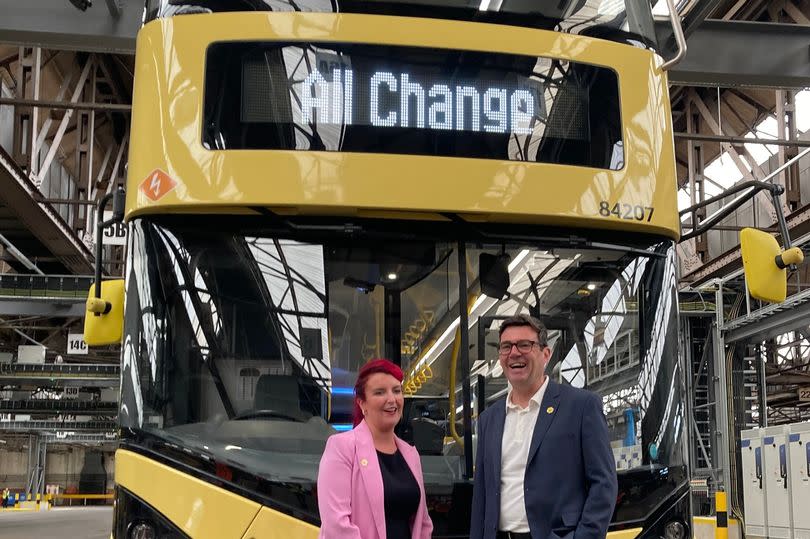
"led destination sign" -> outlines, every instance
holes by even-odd
[[[266,149],[408,154],[552,163],[616,169],[623,167],[622,131],[616,73],[607,68],[542,57],[474,51],[350,43],[254,42],[215,42],[207,49],[202,144],[211,150]]]
[[[325,75],[318,69],[313,70],[300,85],[301,118],[304,123],[350,125],[357,123],[379,127],[413,127],[421,129],[464,131],[527,135],[532,133],[534,123],[542,109],[541,93],[536,86],[507,84],[503,81],[461,80],[445,79],[425,74],[423,69],[411,68],[408,73],[385,70],[356,73],[353,69],[335,68]]]

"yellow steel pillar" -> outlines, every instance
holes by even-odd
[[[728,539],[728,525],[727,502],[726,492],[722,491],[717,491],[715,495],[716,522],[715,535],[715,539]]]

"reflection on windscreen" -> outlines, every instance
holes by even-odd
[[[127,306],[128,324],[123,356],[127,381],[122,399],[121,425],[148,431],[252,471],[272,481],[316,481],[318,463],[327,438],[349,422],[353,397],[351,391],[358,368],[369,359],[385,356],[385,332],[379,324],[387,302],[397,293],[404,312],[415,312],[414,302],[434,301],[436,314],[447,315],[447,297],[437,296],[432,288],[448,279],[450,246],[429,242],[407,244],[306,243],[290,239],[186,230],[182,232],[140,221],[133,225]],[[434,491],[451,492],[453,480],[461,475],[459,455],[444,455],[444,431],[425,443],[438,445],[439,450],[423,452],[440,460],[433,465],[426,459],[425,474]],[[417,426],[419,445],[424,437]]]
[[[450,19],[521,26],[601,37],[614,40],[648,45],[656,43],[650,2],[643,0],[571,0],[555,2],[542,2],[527,0],[455,0],[451,1],[423,0],[284,0],[174,0],[170,3],[163,0],[147,0],[146,20],[189,13],[257,10],[280,12],[322,12],[355,13]]]
[[[547,373],[556,380],[602,394],[618,471],[621,497],[615,514],[618,522],[642,518],[685,482],[683,379],[677,359],[675,252],[669,242],[632,252],[619,248],[590,248],[520,242],[465,243],[468,294],[459,294],[458,241],[389,235],[317,231],[304,237],[268,232],[250,234],[188,225],[165,225],[137,219],[133,224],[127,272],[126,333],[123,351],[121,426],[135,433],[147,433],[178,447],[189,448],[277,485],[299,485],[307,495],[303,510],[317,517],[313,491],[320,457],[329,436],[350,426],[354,384],[359,367],[372,358],[387,357],[401,364],[405,373],[405,406],[397,434],[420,450],[436,536],[466,533],[470,495],[466,459],[475,451],[475,430],[471,429],[473,448],[465,447],[461,384],[460,307],[469,310],[469,359],[473,417],[508,391],[495,352],[501,320],[516,313],[532,313],[546,324],[553,353]],[[479,293],[483,288],[493,293],[493,265],[501,264],[508,288],[500,298]]]

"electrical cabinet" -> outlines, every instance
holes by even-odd
[[[622,450],[622,447],[613,447],[612,450],[617,471],[618,470],[624,470],[628,469],[628,464]]]
[[[763,464],[762,429],[752,429],[741,432],[741,439],[742,483],[744,503],[745,527],[745,536],[751,538],[767,538],[766,497],[766,482],[763,476]]]
[[[630,459],[630,468],[640,467],[642,464],[642,454],[641,445],[637,445],[639,444],[630,447],[629,455]]]
[[[789,475],[790,469],[787,448],[789,426],[781,425],[762,429],[763,465],[763,479],[766,496],[767,527],[768,537],[789,539],[793,537],[791,520],[792,510]]]
[[[795,539],[810,539],[810,422],[789,424],[788,443],[788,463],[792,508],[792,520]]]
[[[634,468],[642,465],[642,460],[641,445],[634,445],[632,446],[613,447],[612,449],[617,470],[625,470]]]

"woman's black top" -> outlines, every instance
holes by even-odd
[[[421,495],[418,484],[404,458],[399,451],[392,454],[387,454],[377,451],[384,487],[384,501],[386,532],[386,539],[411,539],[411,522],[419,506]]]

